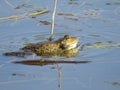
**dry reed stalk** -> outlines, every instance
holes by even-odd
[[[7,17],[0,18],[0,22],[6,21],[9,20],[13,20],[20,19],[28,17],[36,17],[37,16],[48,12],[49,11],[45,9],[45,10],[38,11],[30,12],[26,12],[21,14],[9,16]]]
[[[52,40],[53,35],[54,31],[54,26],[55,16],[57,4],[57,0],[54,0],[54,6],[52,14],[52,22],[51,29],[50,36],[49,40]]]

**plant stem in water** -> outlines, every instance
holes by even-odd
[[[49,40],[52,40],[53,35],[54,31],[54,26],[55,16],[57,4],[57,0],[54,0],[54,6],[52,14],[52,22],[51,29],[50,36]]]

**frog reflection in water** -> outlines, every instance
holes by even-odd
[[[27,45],[20,50],[22,51],[16,52],[8,52],[4,53],[4,55],[9,56],[16,56],[23,57],[27,55],[32,55],[34,53],[38,56],[48,56],[46,57],[56,56],[71,57],[76,56],[78,53],[78,46],[77,48],[78,41],[79,39],[75,37],[70,37],[69,35],[65,35],[64,37],[59,39],[55,41],[41,42],[42,43],[32,44]]]

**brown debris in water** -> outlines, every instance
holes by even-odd
[[[34,54],[31,52],[26,52],[28,53],[22,52],[7,52],[2,55],[9,56],[15,56],[20,57],[24,57],[28,55],[28,56]]]
[[[69,26],[61,24],[55,24],[55,26],[64,28],[69,29],[77,30],[81,31],[81,29],[79,28]],[[39,22],[44,25],[51,25],[52,23],[48,21],[46,21],[40,20]]]
[[[59,16],[76,16],[74,14],[68,13],[58,13]]]
[[[19,61],[15,61],[12,63],[20,64],[31,65],[42,66],[46,65],[59,64],[82,64],[92,62],[90,61],[83,60],[77,61],[78,60],[75,61],[71,60],[73,61],[63,60],[45,60],[39,59],[41,60],[25,60]]]
[[[109,84],[115,86],[120,86],[120,82],[114,81],[116,82],[112,81],[114,82],[110,81],[105,81],[106,84]]]

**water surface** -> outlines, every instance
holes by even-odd
[[[24,58],[12,57],[8,57],[1,55],[5,52],[12,51],[16,51],[27,43],[34,43],[42,41],[46,41],[49,35],[51,29],[51,25],[45,25],[38,21],[47,21],[51,22],[51,13],[53,6],[53,1],[49,0],[47,1],[41,0],[26,0],[26,3],[22,0],[18,1],[12,0],[0,0],[0,18],[7,16],[9,16],[40,9],[40,10],[45,8],[49,10],[49,13],[44,14],[34,18],[29,17],[27,18],[16,20],[9,20],[4,22],[0,22],[0,53],[0,90],[8,90],[6,89],[13,90],[41,90],[39,89],[46,90],[81,90],[79,89],[86,90],[120,90],[120,70],[119,72],[120,64],[120,47],[102,48],[93,48],[81,51],[76,57],[69,58],[59,57],[48,58],[51,59],[74,60],[89,60],[93,62],[85,64],[68,64],[50,65],[41,67],[39,66],[33,66],[10,63],[14,60],[37,59],[42,57],[31,56]],[[79,44],[102,42],[110,41],[118,43],[120,42],[120,4],[120,0],[90,0],[92,1],[86,0],[59,0],[58,2],[56,15],[55,20],[55,27],[54,38],[56,39],[68,34],[72,36],[80,38]],[[25,3],[27,5],[21,7],[18,9],[13,9]],[[118,84],[114,84],[115,81]],[[9,2],[4,1],[10,1]]]

